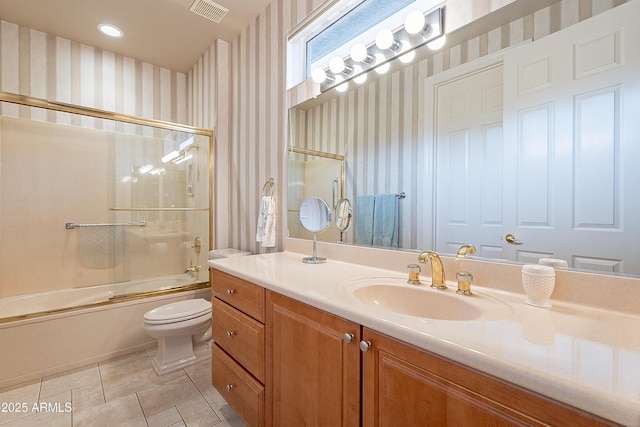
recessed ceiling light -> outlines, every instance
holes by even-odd
[[[116,38],[120,38],[123,37],[124,32],[117,27],[110,24],[99,24],[97,28],[100,31],[104,34],[108,36]]]

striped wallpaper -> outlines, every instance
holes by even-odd
[[[153,65],[4,21],[0,21],[0,90],[15,93],[143,117],[187,124],[187,95],[186,74],[159,67]],[[12,105],[3,105],[0,112],[4,115],[27,118],[28,109]],[[53,115],[47,119],[54,122],[55,112],[38,111],[30,114]]]
[[[286,211],[286,110],[285,71],[286,33],[313,10],[322,4],[322,0],[274,0],[232,43],[216,42],[188,74],[190,111],[195,126],[213,123],[216,131],[215,196],[214,207],[216,219],[214,240],[217,247],[231,247],[258,253],[282,250],[285,234],[284,219]],[[262,248],[255,240],[258,208],[263,185],[271,177],[277,182],[278,218],[278,236],[276,248]],[[221,76],[222,64],[228,64],[228,75]],[[226,105],[230,108],[228,112],[223,111]]]

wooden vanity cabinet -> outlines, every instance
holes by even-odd
[[[474,426],[612,426],[617,424],[428,352],[295,300],[213,269],[211,281],[214,290],[213,313],[213,332],[214,344],[212,350],[213,384],[227,401],[249,426]]]
[[[212,309],[212,384],[245,422],[249,426],[264,426],[265,418],[265,338],[264,334],[265,304],[265,289],[261,287],[218,270],[212,269],[210,278],[213,292]]]
[[[471,369],[365,328],[363,328],[363,341],[370,343],[370,349],[362,354],[362,426],[474,426],[593,426],[616,425],[595,416]]]
[[[360,326],[354,323],[273,292],[267,291],[267,350],[266,401],[268,426],[360,426]]]

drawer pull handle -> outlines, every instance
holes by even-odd
[[[350,344],[354,339],[355,338],[354,334],[350,333],[345,333],[343,336],[343,340],[346,344]]]
[[[232,384],[227,384],[226,387],[227,391],[229,391],[229,392],[233,390],[236,387]]]
[[[234,331],[227,331],[226,334],[228,338],[234,338],[232,337],[236,335],[236,332]]]
[[[226,291],[227,295],[232,295],[236,293],[236,290],[234,289],[227,289]]]

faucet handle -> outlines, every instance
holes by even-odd
[[[470,273],[465,271],[461,271],[456,273],[456,277],[458,282],[458,290],[455,292],[462,295],[472,295],[471,288],[471,283],[473,280],[473,275]]]
[[[417,264],[408,264],[407,266],[408,278],[407,283],[409,284],[416,285],[420,285],[421,283],[419,276],[421,269],[419,265]]]
[[[467,255],[476,253],[476,247],[470,244],[465,244],[461,246],[460,247],[457,252],[457,257],[460,258],[466,257]]]

